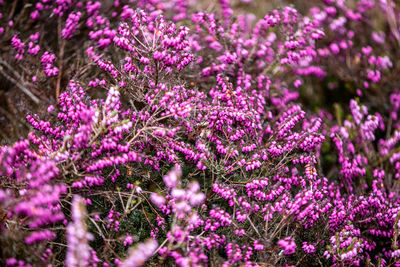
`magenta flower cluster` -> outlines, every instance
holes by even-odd
[[[99,1],[77,0],[0,1],[0,82],[11,87],[19,102],[11,112],[0,110],[9,117],[25,104],[24,111],[31,109],[21,120],[28,133],[0,146],[0,266],[156,266],[398,266],[400,262],[400,94],[398,65],[400,61],[400,5],[392,0],[336,0],[310,1],[301,6],[286,5],[279,1],[220,0],[216,1],[169,0]],[[10,103],[8,91],[4,101]],[[21,128],[14,122],[15,132]]]

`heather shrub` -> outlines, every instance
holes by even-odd
[[[8,266],[244,266],[390,266],[399,264],[399,218],[400,138],[398,72],[396,68],[400,35],[400,7],[394,1],[310,1],[301,6],[296,3],[273,3],[260,15],[256,1],[221,0],[206,7],[199,1],[56,1],[0,1],[0,79],[4,81],[5,108],[0,110],[12,124],[3,134],[0,150],[0,264]]]

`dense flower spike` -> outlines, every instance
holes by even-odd
[[[89,243],[93,238],[91,234],[87,232],[87,228],[85,222],[85,218],[86,214],[85,207],[83,199],[78,196],[75,196],[72,203],[72,222],[67,226],[68,250],[66,256],[66,266],[73,267],[87,266],[89,263],[91,257]]]
[[[153,240],[149,240],[144,243],[139,244],[136,248],[131,251],[128,257],[121,265],[123,267],[133,267],[142,266],[152,255],[156,249],[157,247],[157,241]]]
[[[41,227],[50,226],[63,220],[64,218],[59,202],[60,198],[67,190],[66,185],[62,183],[58,183],[54,181],[59,174],[59,170],[54,161],[48,158],[41,157],[29,148],[29,143],[26,139],[16,143],[11,147],[0,147],[0,175],[2,177],[2,184],[6,185],[8,184],[12,185],[9,189],[1,190],[2,197],[1,202],[7,217],[24,219],[20,223],[21,227],[25,226],[32,231],[38,230],[25,238],[25,243],[30,244],[45,240],[53,239],[56,235],[48,230],[39,231]]]

